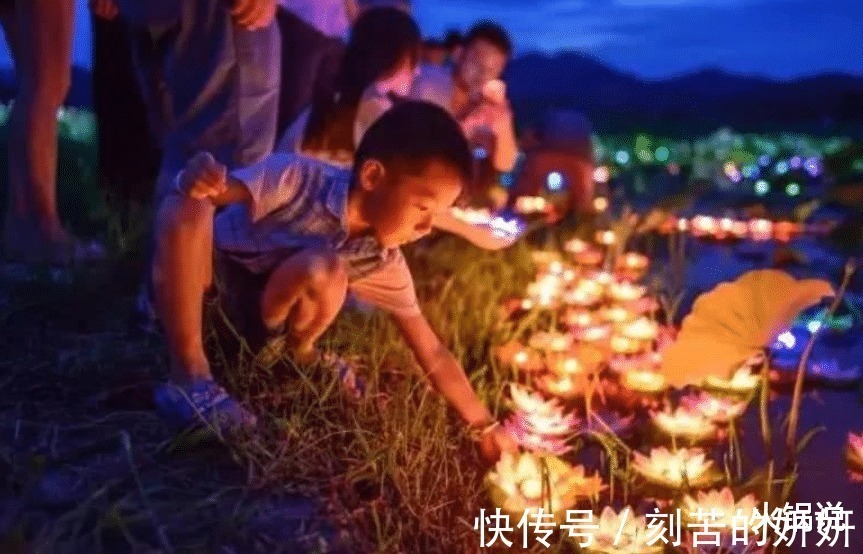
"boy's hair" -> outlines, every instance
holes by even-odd
[[[512,42],[506,30],[501,26],[489,20],[483,20],[478,22],[469,29],[463,40],[463,44],[467,49],[474,41],[481,40],[489,42],[501,50],[509,58],[512,53]]]
[[[470,182],[472,173],[472,158],[469,146],[460,126],[443,108],[430,103],[418,101],[402,101],[386,112],[364,134],[355,155],[353,184],[358,172],[366,160],[377,159],[386,166],[408,174],[419,175],[432,160],[442,162],[456,170],[466,186]]]
[[[443,39],[443,43],[447,49],[451,50],[462,45],[463,43],[463,38],[461,32],[454,29],[452,29],[447,31]]]

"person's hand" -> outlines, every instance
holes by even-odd
[[[487,432],[482,434],[479,440],[478,447],[480,453],[487,463],[492,464],[496,463],[503,453],[510,453],[514,454],[518,453],[519,449],[518,445],[509,432],[500,425],[496,425],[494,428]]]
[[[176,187],[179,192],[194,199],[200,200],[217,197],[227,191],[227,170],[226,166],[216,161],[210,152],[200,152],[191,159],[178,177]]]
[[[277,6],[276,0],[234,0],[231,14],[235,23],[250,30],[258,30],[266,27],[271,24],[275,17]]]
[[[513,121],[513,115],[508,102],[497,104],[489,102],[483,102],[470,112],[462,121],[462,127],[465,133],[468,137],[472,136],[480,129],[484,128],[496,135],[512,127]]]
[[[89,0],[89,6],[93,14],[98,18],[110,21],[116,18],[119,14],[119,8],[118,8],[115,0]]]

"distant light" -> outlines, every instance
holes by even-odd
[[[743,167],[742,172],[745,178],[749,179],[753,179],[758,177],[759,173],[760,173],[758,165],[754,164],[750,164]]]
[[[548,174],[547,179],[547,186],[550,191],[558,191],[562,189],[564,182],[563,176],[560,172],[554,171]]]
[[[768,194],[770,191],[770,185],[767,181],[762,179],[757,181],[754,186],[754,190],[757,195],[762,196]]]
[[[810,321],[807,325],[807,328],[811,334],[815,334],[821,328],[822,324],[821,322],[817,320],[812,320],[814,321]]]
[[[502,186],[507,188],[511,187],[514,183],[514,175],[511,173],[503,173],[500,178],[500,182]]]
[[[651,151],[646,149],[642,149],[638,151],[638,156],[641,161],[645,163],[650,163],[653,159],[653,155]]]
[[[726,176],[731,177],[737,170],[736,165],[732,162],[726,162],[723,167],[723,170]]]
[[[600,196],[593,199],[593,204],[594,210],[599,213],[605,212],[608,208],[609,204],[608,198]]]
[[[676,176],[680,174],[680,165],[672,162],[667,165],[667,169],[670,174]]]
[[[593,175],[594,181],[598,183],[607,183],[610,178],[610,173],[609,169],[605,166],[600,166],[595,169]]]
[[[792,182],[787,185],[785,191],[788,196],[796,196],[800,194],[801,190],[800,185],[797,183]]]
[[[668,148],[664,146],[662,146],[656,149],[655,155],[655,159],[659,162],[665,162],[669,159],[670,152]]]
[[[619,150],[615,155],[615,159],[619,164],[624,165],[630,162],[630,158],[629,153],[623,150]]]
[[[790,160],[790,167],[793,169],[798,169],[802,165],[803,161],[801,157],[799,156],[793,156]]]
[[[760,155],[758,162],[762,167],[766,167],[770,165],[772,161],[769,155],[763,155],[761,157]]]
[[[789,168],[788,163],[784,161],[779,161],[781,162],[777,162],[775,169],[776,173],[780,175],[783,175],[788,172]]]
[[[818,158],[813,157],[806,160],[804,165],[806,170],[811,177],[816,177],[820,174],[821,170],[820,165]]]
[[[485,148],[481,147],[476,147],[473,152],[474,158],[481,160],[485,160],[488,156],[488,152]]]
[[[785,331],[777,337],[777,342],[789,350],[794,348],[796,344],[796,339],[793,334],[789,331]]]

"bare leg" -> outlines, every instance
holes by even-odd
[[[205,293],[212,283],[213,221],[215,209],[210,202],[172,195],[165,198],[156,216],[155,227],[156,249],[152,272],[156,309],[163,326],[168,346],[171,365],[171,378],[175,383],[182,384],[212,378],[203,343],[203,301]]]
[[[70,240],[60,222],[56,202],[57,144],[56,127],[56,113],[66,96],[70,83],[72,36],[74,24],[74,0],[32,0],[15,3],[14,23],[17,46],[13,49],[19,88],[10,122],[9,153],[10,202],[4,237],[6,249],[16,257],[38,261],[64,261],[68,254]]]
[[[347,290],[347,276],[343,261],[333,255],[324,255],[309,251],[303,251],[282,263],[270,276],[261,299],[261,315],[265,325],[272,330],[280,326],[284,321],[287,325],[287,343],[297,362],[312,362],[316,354],[315,343],[336,317],[344,302]]]

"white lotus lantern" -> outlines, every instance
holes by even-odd
[[[611,507],[607,506],[601,512],[598,523],[598,528],[591,533],[592,540],[582,551],[595,554],[661,554],[664,549],[664,544],[659,538],[663,531],[663,525],[648,528],[645,516],[635,516],[634,510],[630,507],[625,507],[617,514]]]
[[[708,376],[704,381],[704,387],[731,393],[743,394],[751,392],[757,389],[760,383],[760,379],[758,375],[752,373],[748,367],[742,367],[735,372],[730,379],[727,379],[712,375]]]
[[[756,241],[767,241],[773,238],[773,222],[767,219],[753,219],[748,223],[749,236]]]
[[[552,513],[556,521],[562,522],[565,511],[572,508],[579,497],[595,497],[604,487],[599,475],[587,476],[583,466],[574,467],[557,457],[526,452],[518,454],[504,453],[492,471],[487,474],[486,481],[493,503],[505,513],[519,519],[527,512],[535,514],[541,507],[547,513]],[[547,482],[547,488],[542,485]]]
[[[571,254],[578,254],[586,251],[591,248],[590,244],[583,240],[578,238],[574,238],[567,241],[564,245],[564,250]]]
[[[538,383],[541,388],[547,393],[560,398],[569,399],[574,398],[581,395],[584,389],[584,380],[581,376],[567,375],[545,374],[540,379]]]
[[[643,369],[641,370],[631,370],[626,372],[623,377],[623,384],[631,390],[638,392],[654,394],[664,391],[666,387],[666,380],[663,374]]]
[[[638,341],[650,342],[656,339],[659,330],[657,323],[645,317],[641,317],[630,323],[623,325],[620,329],[621,336]]]
[[[633,458],[632,469],[650,483],[668,488],[679,489],[687,485],[696,488],[709,484],[715,478],[715,473],[712,460],[707,460],[704,450],[694,448],[671,451],[663,447],[651,449],[649,457],[637,452],[633,452]]]
[[[596,234],[595,239],[597,243],[607,246],[610,246],[616,243],[617,239],[616,235],[614,231],[608,230],[603,231],[598,231]]]
[[[609,287],[608,293],[611,298],[619,302],[633,302],[638,300],[643,297],[646,292],[646,288],[643,286],[624,281],[619,283],[612,283]]]
[[[630,322],[637,317],[634,312],[622,306],[613,306],[606,308],[600,312],[600,316],[606,321],[618,324]]]
[[[629,337],[620,335],[611,336],[610,347],[615,354],[624,355],[633,355],[643,352],[647,346],[644,341]]]
[[[649,265],[649,257],[635,252],[629,252],[620,257],[617,261],[616,270],[628,278],[634,280],[640,279],[646,271]]]
[[[666,410],[659,412],[653,412],[650,417],[657,429],[667,436],[681,439],[692,442],[702,441],[715,437],[717,429],[711,421],[696,411],[691,411],[686,408],[680,407],[673,411]]]

